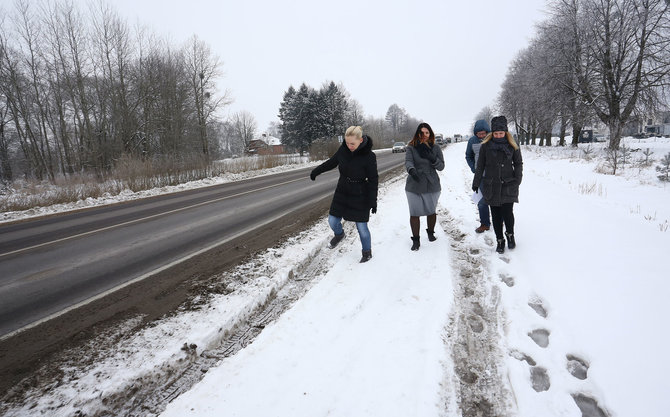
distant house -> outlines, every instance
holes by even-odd
[[[282,144],[280,139],[263,133],[260,138],[252,140],[249,144],[245,152],[250,155],[276,155],[285,153],[284,145]]]
[[[655,136],[663,136],[670,135],[670,111],[666,110],[633,118],[627,123],[622,132],[624,136],[644,137]]]

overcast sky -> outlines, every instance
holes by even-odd
[[[432,0],[406,1],[384,0],[367,1],[267,0],[210,1],[200,0],[115,0],[111,2],[130,23],[142,23],[180,44],[194,33],[207,42],[223,63],[224,76],[220,81],[220,89],[229,89],[235,102],[224,113],[247,110],[254,114],[261,130],[265,130],[271,120],[277,120],[278,108],[284,92],[291,84],[297,87],[303,82],[317,88],[326,80],[341,82],[369,115],[383,116],[390,105],[396,103],[413,115],[430,123],[435,131],[451,136],[455,133],[469,133],[475,114],[484,106],[494,102],[510,61],[519,50],[525,47],[534,30],[534,25],[543,19],[547,0],[466,0],[462,1]]]

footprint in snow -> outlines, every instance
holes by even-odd
[[[597,401],[593,398],[581,393],[576,394],[572,394],[573,399],[579,408],[582,414],[582,417],[610,417],[609,413],[606,412],[599,406]]]
[[[501,281],[507,285],[509,287],[513,287],[515,284],[515,278],[507,275],[505,274],[500,274],[499,276]]]
[[[546,369],[542,367],[536,366],[532,366],[530,370],[530,375],[531,379],[532,387],[536,392],[540,392],[547,391],[551,385],[549,376]]]
[[[536,366],[536,361],[530,356],[520,351],[516,350],[510,350],[509,355],[516,359],[520,361],[524,361],[529,364],[528,365],[532,366]]]
[[[470,327],[474,333],[481,333],[484,329],[484,324],[483,320],[479,317],[475,315],[472,315],[468,317],[468,323]]]
[[[528,302],[528,306],[532,308],[538,315],[544,318],[547,318],[548,314],[547,309],[545,308],[543,300],[538,297],[534,297]]]
[[[530,377],[532,388],[537,392],[547,391],[551,387],[549,375],[546,368],[538,366],[535,360],[527,354],[517,350],[510,350],[509,355],[520,361],[525,361],[530,367]]]
[[[460,380],[468,384],[473,384],[477,382],[478,378],[479,378],[477,374],[470,370],[462,366],[458,366],[460,367],[456,367],[455,371],[458,376]]]
[[[544,348],[548,347],[549,343],[549,338],[550,332],[545,329],[537,329],[528,333],[528,336],[540,347]]]
[[[566,355],[567,363],[567,369],[573,377],[582,380],[586,380],[589,367],[589,363],[585,360],[581,358],[574,355],[569,354]]]

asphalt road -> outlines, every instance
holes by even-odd
[[[8,338],[27,327],[31,327],[153,275],[174,265],[259,229],[278,219],[323,200],[332,194],[337,180],[337,170],[321,175],[315,183],[308,179],[309,168],[188,191],[5,225],[0,225],[0,339]],[[400,166],[404,160],[404,154],[378,153],[378,171],[382,174]]]

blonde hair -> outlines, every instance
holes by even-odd
[[[516,150],[520,149],[519,148],[519,147],[512,135],[512,134],[507,131],[505,132],[508,143]],[[486,143],[492,139],[493,137],[493,132],[491,132],[482,140],[482,144]]]
[[[351,137],[353,136],[357,138],[355,139],[361,139],[363,135],[362,128],[359,126],[351,126],[346,130],[345,135],[345,137]]]

